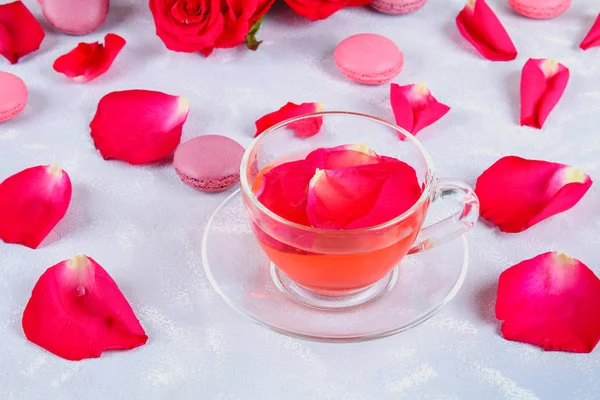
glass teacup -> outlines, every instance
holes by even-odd
[[[308,306],[326,309],[337,309],[357,306],[375,301],[384,295],[395,282],[397,274],[396,268],[407,254],[424,251],[461,235],[471,228],[478,219],[479,202],[472,189],[462,182],[436,178],[431,160],[420,141],[401,128],[375,117],[351,112],[323,112],[294,118],[274,126],[255,139],[244,155],[240,175],[243,200],[253,233],[271,262],[271,273],[277,286],[297,301]],[[332,230],[315,228],[289,221],[274,213],[259,202],[253,190],[254,184],[261,170],[282,162],[301,159],[316,148],[328,148],[350,144],[365,144],[379,155],[393,157],[406,163],[414,168],[422,190],[420,198],[406,211],[397,217],[376,226],[351,230]],[[429,226],[423,226],[431,201],[451,200],[460,204],[460,210],[451,216]],[[311,137],[297,137],[294,130],[299,124],[323,121],[320,133]]]

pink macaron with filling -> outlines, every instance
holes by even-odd
[[[383,13],[390,14],[404,14],[411,13],[416,11],[424,6],[427,0],[374,0],[371,4],[370,2],[371,7]]]
[[[187,185],[200,191],[213,192],[223,191],[238,183],[240,178],[239,174],[241,161],[245,150],[239,143],[227,137],[219,135],[204,135],[189,140],[180,145],[175,152],[173,165],[180,179]]]
[[[92,32],[98,29],[105,21],[107,17],[109,9],[109,0],[38,0],[42,7],[43,14],[48,22],[58,30],[68,34],[77,35],[84,35]]]
[[[565,12],[571,6],[571,0],[509,0],[510,6],[518,13],[527,17],[537,19],[546,19],[553,18]]]
[[[369,85],[379,85],[390,81],[400,73],[404,64],[404,58],[402,53],[396,44],[389,39],[383,36],[375,34],[357,34],[342,41],[337,47],[334,54],[335,63],[343,75],[356,82]]]
[[[18,77],[12,74],[5,72],[0,72],[0,123],[11,119],[18,115],[24,108],[26,104],[28,96],[28,91],[24,82]]]

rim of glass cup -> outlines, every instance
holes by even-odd
[[[254,139],[244,153],[240,169],[240,180],[242,193],[246,195],[260,211],[279,223],[298,229],[315,233],[331,235],[341,235],[356,234],[388,228],[401,222],[411,216],[423,203],[429,199],[432,192],[435,175],[434,167],[431,158],[420,141],[413,135],[404,129],[383,119],[362,113],[342,111],[326,111],[303,115],[285,120],[267,129]],[[247,178],[246,172],[250,156],[259,143],[268,135],[272,134],[281,128],[292,123],[305,119],[317,117],[326,117],[329,116],[349,116],[367,119],[383,125],[400,132],[405,135],[405,140],[416,146],[425,161],[426,167],[426,176],[425,187],[419,199],[406,211],[402,214],[381,224],[365,228],[338,231],[312,227],[296,223],[280,216],[273,212],[262,204],[255,195]]]

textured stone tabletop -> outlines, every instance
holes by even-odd
[[[430,0],[424,9],[406,17],[391,17],[366,9],[345,9],[324,22],[309,23],[279,3],[267,17],[259,36],[265,42],[256,54],[243,48],[216,51],[210,58],[167,51],[156,35],[146,0],[113,0],[108,22],[98,31],[83,38],[61,35],[42,23],[48,34],[40,50],[13,66],[0,59],[0,69],[21,76],[30,88],[30,99],[24,114],[0,126],[0,179],[34,165],[58,163],[70,174],[74,186],[73,201],[66,217],[39,250],[0,243],[0,399],[89,399],[311,399],[344,400],[421,399],[594,400],[600,397],[600,349],[591,354],[546,353],[535,347],[506,341],[498,334],[499,324],[494,317],[495,287],[500,272],[513,264],[550,250],[565,252],[585,263],[600,276],[600,49],[580,51],[578,45],[600,11],[599,0],[576,0],[566,14],[549,21],[528,20],[513,13],[505,0],[487,0],[508,29],[520,52],[516,61],[496,64],[482,59],[458,33],[453,19],[463,6],[463,0]],[[335,68],[331,51],[346,36],[364,32],[380,33],[394,39],[406,56],[405,70],[394,81],[403,84],[426,81],[436,97],[453,108],[447,116],[418,135],[434,159],[440,175],[457,177],[473,184],[480,173],[500,157],[511,154],[579,166],[597,182],[575,208],[517,235],[502,234],[480,223],[469,236],[471,256],[467,280],[455,300],[429,321],[404,333],[373,342],[350,344],[313,343],[282,336],[249,322],[229,308],[208,283],[202,268],[200,242],[207,219],[228,194],[202,194],[182,184],[169,163],[142,167],[104,161],[93,147],[88,126],[100,98],[110,91],[137,88],[158,90],[187,97],[192,110],[184,129],[184,139],[213,132],[228,135],[247,147],[254,133],[254,120],[288,102],[323,101],[326,109],[355,110],[392,120],[388,85],[368,88],[345,81]],[[132,351],[106,353],[101,359],[67,362],[26,341],[19,321],[34,284],[45,268],[82,252],[96,259],[116,280],[148,333],[148,344]],[[518,126],[519,80],[522,65],[529,58],[554,57],[571,69],[571,80],[564,96],[542,131]],[[94,82],[78,86],[52,70],[52,62],[80,42],[101,40],[110,31],[121,35],[129,42],[109,72]],[[33,0],[24,1],[42,21],[39,5]]]

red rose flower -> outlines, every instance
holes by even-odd
[[[206,56],[210,55],[214,48],[229,48],[244,43],[251,28],[268,11],[275,0],[150,0],[150,9],[153,15],[156,27],[156,32],[169,50],[184,52],[200,52]]]
[[[285,0],[286,2],[296,13],[313,21],[325,19],[346,6],[362,6],[370,3],[374,0]]]

